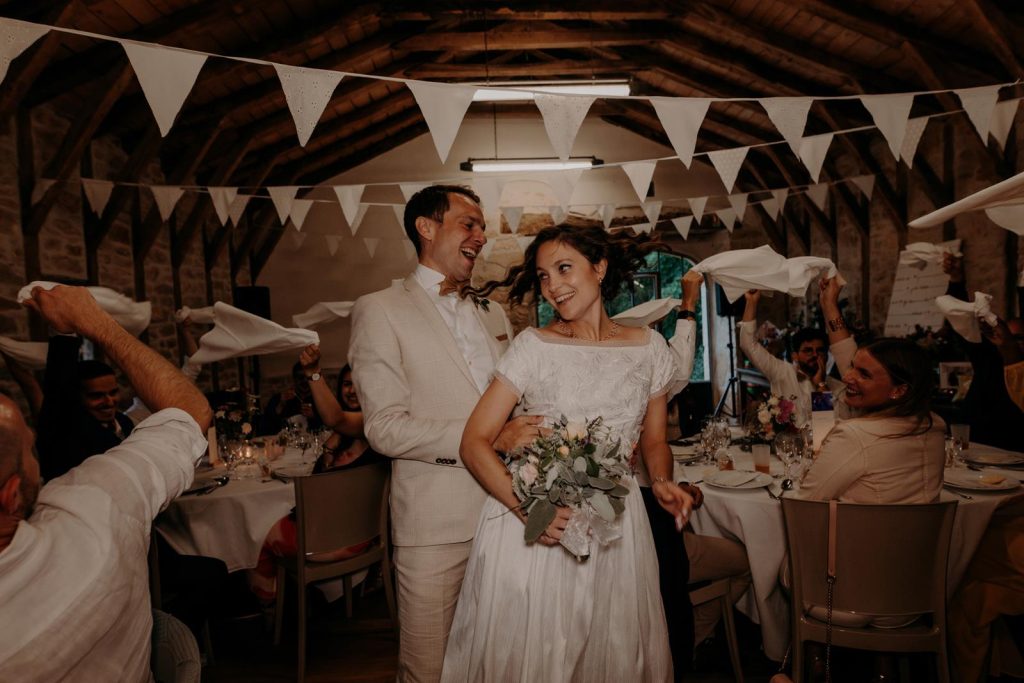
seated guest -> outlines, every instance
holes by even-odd
[[[62,475],[83,462],[88,457],[105,452],[119,443],[130,434],[134,426],[132,420],[118,410],[120,390],[112,368],[107,364],[93,360],[79,360],[81,337],[69,335],[55,335],[50,340],[43,386],[43,399],[37,424],[38,430],[37,447],[43,479],[48,481]]]
[[[314,406],[310,383],[302,368],[301,364],[297,362],[292,369],[293,387],[273,395],[269,401],[264,412],[260,434],[276,434],[284,428],[290,417],[301,416],[305,419],[309,430],[317,430],[324,426],[324,422]]]
[[[101,310],[85,288],[59,286],[49,291],[37,288],[25,305],[36,310],[57,332],[79,334],[92,340],[124,373],[146,403],[158,412],[135,428],[131,435],[100,457],[87,459],[68,473],[41,486],[39,468],[32,452],[34,436],[14,402],[0,396],[0,665],[1,681],[149,681],[152,620],[147,569],[147,552],[152,519],[192,482],[195,465],[208,446],[203,436],[212,416],[203,395],[168,361],[133,337]]]
[[[845,390],[843,400],[859,417],[844,420],[839,419],[823,441],[819,455],[808,470],[800,490],[799,497],[814,500],[838,499],[843,502],[886,504],[903,503],[925,503],[937,501],[943,480],[945,423],[929,410],[934,375],[927,353],[913,342],[896,339],[881,339],[856,351],[851,369],[844,374]]]
[[[350,366],[346,364],[340,373],[337,394],[332,393],[321,373],[320,362],[321,355],[319,345],[311,344],[304,348],[297,365],[309,390],[315,412],[321,417],[323,425],[333,430],[336,436],[346,436],[351,438],[364,440],[362,413],[358,397],[356,393]],[[335,443],[339,443],[341,439],[335,439]]]

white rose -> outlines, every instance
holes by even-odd
[[[767,409],[762,408],[758,412],[758,419],[761,424],[766,425],[771,422],[771,415]]]
[[[252,432],[252,427],[250,423],[246,422],[242,424],[241,429],[242,434],[246,434],[246,435]]]
[[[776,396],[771,396],[768,401],[768,405],[774,407],[778,405],[780,399]]]
[[[567,439],[572,439],[581,440],[587,437],[587,430],[585,424],[576,422],[568,422],[565,427],[565,431]]]
[[[520,468],[520,476],[523,482],[527,487],[531,487],[536,480],[539,473],[534,464],[528,462]]]

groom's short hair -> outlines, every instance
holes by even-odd
[[[460,185],[431,185],[414,194],[408,201],[405,208],[403,219],[405,232],[414,245],[417,253],[421,253],[421,243],[415,224],[417,218],[425,217],[438,222],[442,222],[445,214],[450,207],[449,194],[461,194],[480,205],[480,197],[468,187]]]

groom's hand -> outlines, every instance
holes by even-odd
[[[509,420],[504,426],[493,444],[494,449],[501,453],[507,453],[516,449],[529,445],[539,437],[549,435],[552,430],[540,426],[544,418],[536,415],[522,415]]]
[[[538,540],[541,544],[552,546],[558,544],[570,519],[573,511],[567,507],[558,507],[556,511],[556,516]]]

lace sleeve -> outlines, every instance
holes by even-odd
[[[652,352],[650,394],[652,398],[668,392],[674,383],[677,368],[674,354],[670,350],[667,343],[662,335],[651,332],[649,344]]]
[[[508,349],[495,366],[494,379],[499,380],[515,393],[517,397],[521,397],[534,370],[533,363],[536,350],[532,348],[533,337],[536,333],[532,328],[525,330],[514,338]]]

